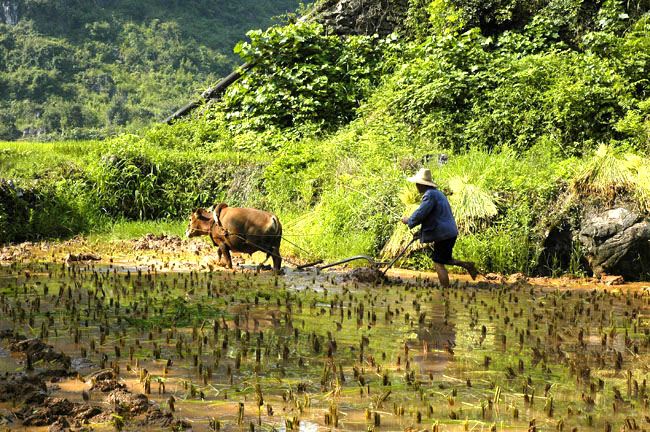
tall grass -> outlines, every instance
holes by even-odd
[[[92,228],[87,236],[89,240],[102,241],[125,240],[137,238],[141,237],[149,233],[173,235],[183,238],[187,225],[187,220],[157,220],[135,221],[120,219],[118,220],[110,220],[99,226]]]

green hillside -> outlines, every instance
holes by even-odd
[[[238,61],[232,48],[250,29],[265,28],[270,25],[272,17],[295,11],[298,0],[220,2],[212,0],[169,1],[147,0],[134,2],[129,0],[110,0],[91,2],[76,0],[13,0],[2,3],[6,6],[2,13],[12,12],[0,23],[0,139],[16,139],[27,128],[41,139],[48,137],[102,137],[126,129],[136,129],[160,121],[203,89],[232,71]]]
[[[124,135],[102,143],[63,143],[40,148],[6,144],[0,152],[0,177],[15,179],[26,194],[18,201],[16,186],[5,185],[4,219],[0,208],[0,232],[13,241],[99,229],[114,220],[184,219],[192,208],[224,201],[233,206],[254,206],[278,213],[286,233],[317,257],[332,259],[363,253],[375,256],[399,249],[409,234],[394,222],[418,203],[403,179],[422,166],[430,167],[439,186],[448,193],[462,233],[456,248],[458,255],[476,261],[484,270],[533,274],[588,273],[582,245],[570,239],[564,250],[550,250],[544,242],[551,230],[569,231],[579,225],[582,210],[593,204],[624,200],[646,218],[650,209],[650,13],[650,2],[559,0],[536,2],[513,0],[412,0],[402,29],[384,39],[362,35],[341,39],[317,24],[294,24],[250,33],[250,42],[238,44],[236,52],[257,66],[227,92],[222,102],[205,107],[171,126],[159,125],[139,135]],[[432,268],[427,253],[414,253],[403,264],[418,268]],[[650,274],[646,259],[641,255],[632,258],[637,277]],[[285,243],[283,253],[306,259],[314,258]],[[54,209],[70,216],[54,223],[46,215]],[[17,217],[26,221],[17,227],[9,222]],[[43,210],[29,213],[30,206]]]

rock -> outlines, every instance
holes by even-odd
[[[5,24],[9,26],[14,26],[18,23],[20,16],[20,4],[18,0],[4,0],[0,2],[0,23]]]
[[[42,128],[38,128],[31,126],[27,126],[22,132],[22,137],[25,138],[35,138],[39,137],[44,134],[45,134],[45,130]]]
[[[622,276],[616,275],[612,275],[602,274],[599,282],[608,286],[621,285],[625,283],[624,279]]]
[[[596,207],[586,210],[582,219],[578,238],[584,249],[586,258],[595,276],[599,278],[604,273],[620,275],[627,280],[639,280],[648,269],[648,262],[650,262],[650,222],[645,218],[630,205],[620,204],[616,207],[603,210]]]
[[[304,19],[315,17],[315,20],[323,24],[327,31],[334,34],[343,36],[350,35],[372,35],[376,34],[382,37],[387,36],[402,25],[408,9],[409,4],[408,0],[327,0],[318,4],[311,14],[307,15]]]
[[[574,239],[575,235],[568,220],[562,220],[561,221],[547,228],[542,241],[542,249],[539,258],[539,266],[536,270],[536,273],[548,276],[561,269],[567,269],[571,266],[572,255],[577,246],[577,242]],[[588,268],[588,263],[582,259],[580,263],[583,268]]]

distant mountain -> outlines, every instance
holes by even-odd
[[[299,6],[298,0],[241,0],[230,2],[206,0],[4,0],[0,2],[0,139],[37,138],[85,138],[100,137],[119,131],[138,128],[159,121],[198,92],[231,71],[239,62],[232,48],[249,30],[269,27],[272,17],[292,12]]]

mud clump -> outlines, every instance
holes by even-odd
[[[25,361],[27,364],[27,356],[33,363],[41,360],[52,363],[58,363],[62,365],[64,369],[60,371],[54,371],[43,377],[66,376],[66,371],[70,368],[71,360],[68,356],[60,352],[54,351],[53,347],[44,343],[43,341],[37,338],[28,338],[11,330],[4,330],[0,332],[0,340],[7,339],[9,343],[9,348],[12,352],[25,354]]]
[[[507,282],[510,283],[514,283],[527,282],[528,278],[524,275],[521,273],[516,273],[509,276],[508,275]]]
[[[150,407],[140,421],[140,425],[146,425],[160,427],[168,427],[175,430],[182,429],[186,429],[191,427],[190,423],[174,418],[170,412],[163,413],[158,407]]]
[[[0,250],[0,261],[11,262],[30,257],[32,254],[31,248],[35,246],[35,244],[30,242],[25,242],[20,244],[4,247]]]
[[[612,275],[602,274],[599,282],[607,286],[623,285],[625,282],[623,277],[619,275]]]
[[[164,234],[157,235],[150,232],[139,239],[134,241],[134,250],[153,250],[166,249],[177,250],[184,246],[183,241],[180,237],[172,235],[171,237]]]
[[[45,400],[47,389],[44,379],[38,376],[18,375],[13,376],[0,377],[0,402],[7,402],[13,400],[30,404],[41,403]]]
[[[369,267],[358,267],[346,273],[343,277],[343,281],[348,281],[362,283],[380,283],[388,280],[388,279],[381,270],[375,268]]]
[[[69,253],[66,257],[65,259],[66,263],[84,261],[100,261],[101,257],[97,254],[89,253],[73,254]]]
[[[46,398],[41,406],[35,408],[31,407],[27,407],[17,414],[17,417],[22,418],[22,422],[24,426],[45,426],[52,425],[52,430],[58,430],[66,424],[82,425],[94,417],[98,416],[102,412],[99,408],[86,404],[73,403],[66,399],[62,398]]]
[[[158,406],[151,403],[145,394],[133,394],[123,389],[119,389],[111,392],[105,399],[105,403],[114,406],[116,411],[121,415],[125,415],[134,420],[136,424],[144,426],[171,427],[175,429],[191,427],[187,422],[177,419],[169,412],[163,413]]]
[[[21,413],[23,417],[23,426],[45,426],[50,425],[57,421],[59,417],[68,415],[74,407],[74,404],[66,399],[60,398],[45,398],[43,405],[37,408],[30,407],[26,407]]]
[[[47,432],[63,432],[69,430],[70,426],[70,424],[66,418],[64,417],[59,417],[50,427]]]
[[[105,400],[106,403],[119,409],[127,414],[132,416],[141,414],[148,410],[149,406],[149,399],[143,394],[139,394],[135,395],[123,389],[118,389],[109,393]]]
[[[164,234],[157,234],[149,233],[137,240],[133,240],[133,250],[138,251],[146,251],[153,250],[170,253],[189,252],[193,253],[197,255],[205,250],[206,246],[201,243],[192,241],[184,240],[177,236],[173,235],[169,236]]]
[[[496,282],[502,282],[506,281],[506,277],[500,274],[496,273],[489,273],[484,276],[486,280]]]
[[[91,385],[90,390],[105,393],[111,392],[115,390],[125,390],[127,387],[123,384],[118,382],[113,371],[111,370],[103,370],[98,373],[90,378]]]
[[[13,352],[19,352],[31,357],[31,361],[38,361],[42,360],[53,363],[58,362],[69,367],[71,363],[70,357],[62,353],[54,351],[52,346],[46,344],[37,338],[31,338],[12,343],[9,345],[9,349]]]

